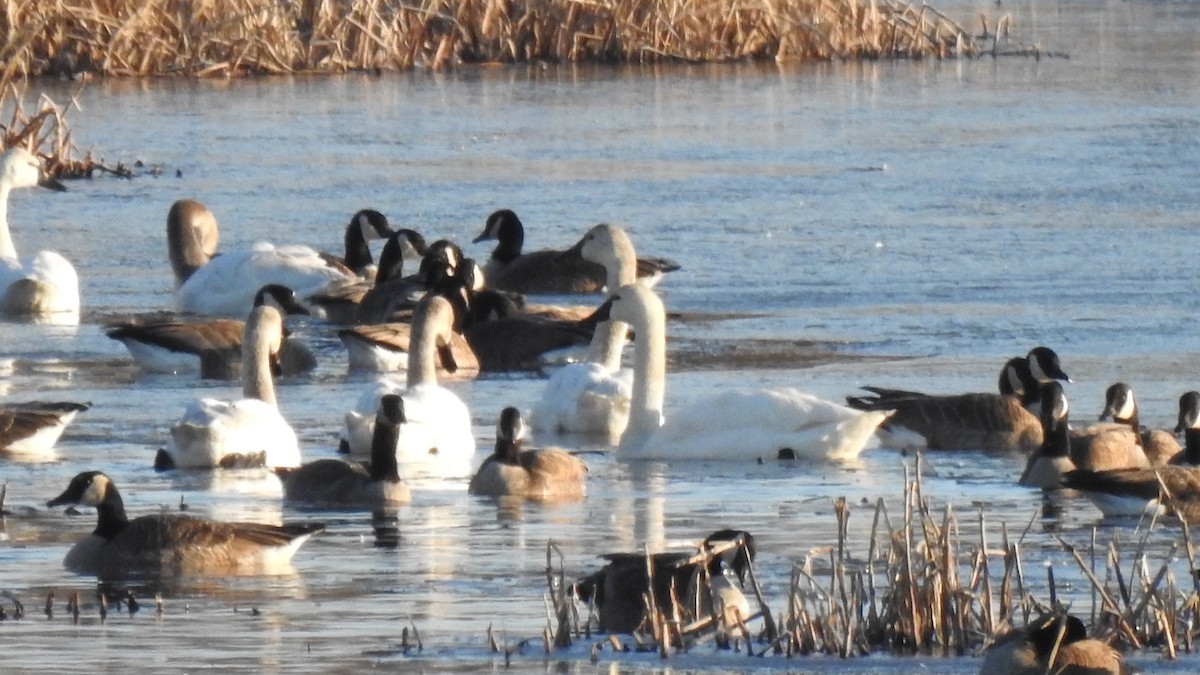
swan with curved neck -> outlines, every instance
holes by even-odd
[[[470,473],[475,446],[469,410],[457,395],[437,383],[437,362],[440,357],[444,367],[453,368],[453,356],[449,352],[458,308],[447,296],[452,292],[430,292],[418,305],[413,318],[406,386],[384,380],[373,384],[362,394],[354,409],[346,413],[343,437],[351,453],[361,456],[369,452],[373,432],[375,408],[381,396],[389,393],[402,395],[407,422],[401,426],[396,443],[397,461],[403,470],[438,476],[465,476]]]
[[[61,183],[46,176],[40,159],[23,148],[15,146],[0,153],[0,314],[17,318],[30,317],[62,324],[78,323],[80,306],[78,277],[74,267],[58,253],[42,250],[31,258],[19,259],[11,234],[7,217],[9,197],[13,189],[38,186],[59,190],[65,190]]]
[[[211,316],[241,317],[250,311],[257,290],[270,283],[291,287],[300,298],[313,295],[336,283],[350,283],[358,278],[343,265],[333,265],[315,249],[299,245],[278,246],[265,242],[258,242],[246,250],[217,254],[218,230],[215,217],[202,203],[185,199],[174,203],[168,213],[167,228],[169,255],[176,280],[175,302],[176,310]]]
[[[167,450],[160,451],[155,468],[213,468],[227,466],[264,465],[270,467],[292,467],[300,465],[300,451],[295,433],[278,410],[272,376],[272,368],[283,340],[283,318],[278,309],[269,305],[254,307],[246,322],[242,348],[242,385],[244,398],[232,401],[202,398],[189,405],[182,418],[171,430],[171,441]]]
[[[532,422],[537,429],[559,433],[591,434],[603,436],[613,442],[620,437],[628,422],[632,385],[632,371],[620,369],[622,352],[627,339],[628,327],[623,321],[608,320],[601,323],[595,329],[585,361],[564,366],[553,373],[532,413]],[[581,255],[584,259],[603,265],[606,271],[606,288],[614,291],[637,281],[637,261],[635,249],[626,231],[619,226],[601,223],[592,228],[565,255]]]
[[[665,312],[661,301],[653,291],[639,284],[623,286],[610,300],[610,318],[628,322],[635,330],[634,376],[629,423],[617,447],[620,456],[636,459],[698,459],[773,460],[779,458],[834,460],[853,460],[874,438],[874,430],[889,413],[856,411],[791,388],[726,391],[693,404],[663,421],[663,406],[666,388]]]

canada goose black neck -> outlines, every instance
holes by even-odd
[[[374,262],[367,242],[369,238],[385,238],[391,234],[390,226],[385,216],[377,210],[369,209],[363,209],[354,214],[346,228],[344,237],[345,253],[344,263],[356,273],[360,274]]]
[[[1044,438],[1043,445],[1040,451],[1043,456],[1052,458],[1068,456],[1070,447],[1069,436],[1069,413],[1067,401],[1060,384],[1055,381],[1042,386],[1041,405],[1041,419],[1044,429]]]
[[[395,482],[400,481],[396,452],[400,426],[406,421],[402,398],[398,395],[388,394],[381,398],[379,411],[376,416],[376,422],[372,440],[370,469],[369,474],[372,480]]]
[[[484,232],[489,234],[497,240],[497,244],[490,257],[502,263],[508,263],[522,255],[524,235],[523,224],[513,211],[506,209],[495,212],[489,216]]]

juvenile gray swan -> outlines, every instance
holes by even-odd
[[[62,494],[47,503],[49,507],[70,504],[96,507],[97,527],[92,533],[75,544],[66,555],[63,565],[72,571],[104,577],[123,577],[131,574],[180,575],[244,574],[275,574],[288,571],[290,560],[300,546],[314,534],[325,529],[321,524],[276,525],[217,521],[181,514],[156,513],[129,519],[116,486],[108,476],[98,471],[86,471],[75,476]]]

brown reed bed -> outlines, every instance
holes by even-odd
[[[0,83],[31,76],[93,73],[107,76],[214,75],[451,67],[465,64],[499,62],[623,62],[844,59],[945,57],[980,54],[973,36],[932,7],[895,0],[767,0],[749,3],[734,0],[552,0],[518,3],[507,0],[421,0],[407,4],[389,0],[303,0],[292,2],[249,0],[10,0],[0,23],[6,42],[0,46]]]
[[[1070,556],[1088,587],[1090,608],[1062,601],[1052,565],[1032,564],[1020,553],[1025,533],[1013,537],[1002,523],[999,541],[989,541],[987,517],[982,508],[970,516],[979,537],[965,542],[959,517],[951,504],[934,511],[922,491],[918,461],[912,478],[906,477],[901,507],[892,513],[882,498],[868,512],[872,526],[866,545],[856,551],[847,535],[851,509],[843,498],[834,503],[837,545],[810,552],[792,569],[784,598],[775,600],[782,613],[771,610],[751,569],[750,583],[761,629],[747,642],[730,646],[753,657],[823,654],[845,658],[870,654],[959,656],[981,652],[1011,628],[1022,629],[1042,616],[1071,612],[1089,624],[1089,633],[1121,650],[1156,649],[1169,658],[1192,652],[1200,623],[1200,582],[1186,522],[1179,540],[1161,558],[1151,554],[1146,543],[1156,523],[1143,524],[1126,539],[1115,530],[1111,542],[1098,541],[1095,529],[1085,547],[1056,537],[1062,551]],[[561,559],[556,573],[548,552],[547,566],[548,596],[547,646],[564,647],[578,640],[590,641],[593,660],[607,647],[612,651],[656,651],[665,658],[675,650],[692,651],[715,636],[713,622],[687,614],[688,599],[674,607],[652,607],[635,635],[595,637],[591,611],[570,595]],[[1186,562],[1189,579],[1177,580],[1175,567]],[[1187,556],[1177,561],[1181,547]],[[1039,513],[1025,527],[1026,534]]]

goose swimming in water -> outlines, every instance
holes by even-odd
[[[600,319],[611,318],[628,323],[635,332],[634,374],[629,423],[616,450],[621,457],[632,459],[718,459],[758,461],[784,459],[853,460],[875,439],[874,430],[890,413],[882,411],[860,412],[791,388],[724,391],[699,401],[663,421],[663,404],[665,393],[665,313],[661,301],[653,291],[638,283],[621,288],[606,304],[610,311]]]
[[[217,253],[218,229],[216,220],[211,211],[197,201],[185,199],[174,203],[168,213],[167,228],[169,255],[176,279],[175,308],[179,311],[211,316],[241,317],[250,311],[257,290],[268,284],[278,284],[293,289],[298,296],[305,297],[316,294],[331,285],[356,281],[355,275],[342,265],[333,265],[313,248],[300,245],[278,246],[264,242],[255,243],[247,250]]]
[[[77,474],[62,494],[46,503],[50,507],[73,504],[96,507],[97,527],[92,533],[72,546],[64,560],[64,566],[71,571],[107,578],[148,574],[158,576],[236,574],[277,574],[288,571],[291,558],[303,543],[325,526],[317,524],[275,526],[267,524],[223,522],[185,515],[157,513],[129,519],[116,486],[108,476],[96,470]]]
[[[307,463],[296,469],[278,468],[274,471],[281,478],[285,501],[334,506],[376,508],[405,504],[411,502],[411,492],[399,477],[395,450],[401,426],[406,422],[402,398],[393,393],[381,397],[375,420],[369,463],[349,462],[339,459],[322,459]]]
[[[501,290],[532,294],[579,293],[596,293],[602,290],[606,281],[604,266],[580,257],[572,250],[567,251],[547,249],[523,253],[524,225],[512,210],[504,209],[493,213],[488,217],[483,230],[471,243],[493,240],[498,242],[484,268],[490,287]],[[637,276],[652,286],[663,274],[681,268],[675,261],[660,259],[637,259]]]
[[[0,314],[12,318],[30,318],[65,324],[78,324],[80,307],[78,276],[73,266],[61,255],[52,251],[41,251],[29,258],[19,258],[11,234],[7,217],[10,192],[14,189],[39,186],[57,190],[66,190],[61,183],[46,176],[41,159],[20,146],[12,146],[0,154]]]
[[[332,285],[306,299],[315,309],[315,314],[330,322],[347,325],[364,322],[371,323],[386,320],[393,315],[394,309],[411,307],[411,303],[392,300],[393,293],[402,295],[407,299],[408,293],[416,284],[402,275],[404,262],[410,260],[421,260],[427,253],[428,249],[424,238],[416,231],[409,229],[399,229],[389,234],[381,252],[378,267],[373,269],[369,277]]]
[[[246,322],[232,319],[214,319],[205,321],[183,322],[177,321],[131,322],[112,325],[106,332],[107,336],[122,343],[144,372],[175,374],[198,372],[203,379],[235,379],[239,377],[242,360],[242,338]],[[278,360],[279,374],[287,376],[308,372],[317,366],[315,356],[303,345],[290,339],[286,332]],[[261,288],[255,297],[254,306],[271,305],[288,315],[308,315],[308,310],[298,302],[291,289],[273,284]]]
[[[1023,630],[1013,630],[999,637],[984,655],[979,675],[1043,675],[1048,672],[1078,675],[1120,675],[1126,672],[1120,653],[1107,643],[1087,637],[1084,623],[1073,615],[1045,617]]]
[[[79,412],[85,411],[90,407],[90,403],[32,401],[19,403],[0,403],[0,457],[6,457],[29,460],[52,459],[54,455],[54,447],[66,428]]]
[[[189,405],[180,421],[172,427],[169,448],[159,451],[154,464],[157,469],[186,468],[212,468],[225,466],[264,465],[268,467],[296,467],[302,462],[296,434],[277,409],[271,366],[277,358],[283,338],[283,318],[273,306],[265,305],[254,308],[246,322],[242,351],[242,381],[244,398],[232,401],[202,398]]]
[[[557,448],[527,449],[523,447],[526,428],[519,411],[512,406],[502,410],[497,426],[495,452],[485,460],[469,483],[468,492],[472,494],[498,497],[513,496],[544,500],[580,498],[584,495],[587,466],[576,456]]]

